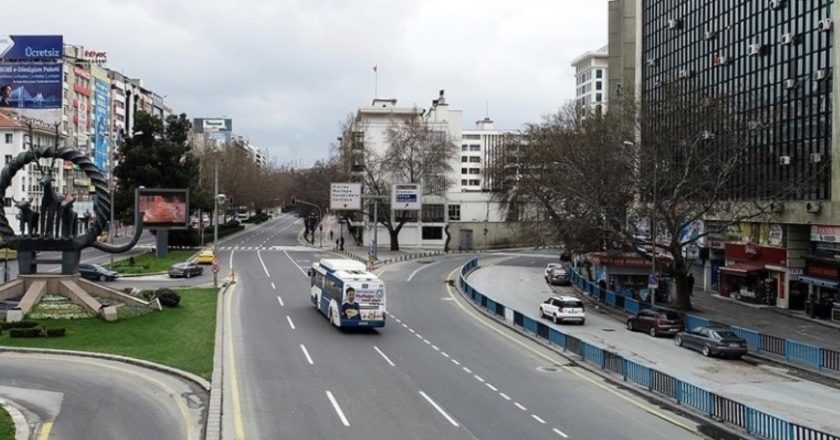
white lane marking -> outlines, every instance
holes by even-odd
[[[303,268],[299,265],[291,258],[286,250],[283,251],[286,256],[300,271],[304,276],[308,276],[306,271],[302,269]]]
[[[455,364],[460,366],[461,365],[460,362],[454,359],[451,359],[451,361]]]
[[[417,338],[422,340],[423,338],[421,334],[417,333],[415,335]]]
[[[389,315],[398,323],[402,323],[402,321],[400,319],[396,318],[392,315]]]
[[[233,269],[233,256],[235,252],[235,250],[232,250],[230,254],[229,261],[229,266],[232,271]]]
[[[449,355],[445,352],[441,352],[442,356],[446,357],[444,358],[449,358]]]
[[[547,422],[535,414],[531,414],[532,419],[533,418],[542,424],[544,424]]]
[[[499,392],[499,395],[506,400],[510,401],[512,399],[509,396],[502,392]]]
[[[496,392],[498,392],[498,389],[494,386],[488,382],[484,384],[493,391]]]
[[[348,420],[344,414],[341,408],[331,392],[327,390],[326,394],[332,405],[334,409],[338,415],[341,421],[344,426],[349,427],[350,425]]]
[[[306,345],[300,344],[300,348],[301,348],[307,360],[310,365],[314,365],[314,363],[310,355],[305,346]]]
[[[294,324],[290,316],[288,315],[287,314],[286,318],[292,330],[294,330],[296,329]]]
[[[486,381],[483,378],[477,375],[473,375],[474,378],[480,382],[484,383]]]
[[[462,368],[466,373],[471,374],[473,373],[470,369],[466,367],[462,367]]]
[[[411,282],[412,278],[420,271],[424,269],[437,263],[437,261],[432,263],[423,265],[412,272],[407,279],[406,282]]]
[[[427,339],[423,339],[423,340],[427,345],[431,345],[431,342]]]
[[[261,255],[260,251],[257,251],[258,258],[268,278],[269,277],[270,279],[270,275],[264,262],[261,256]]]
[[[412,333],[416,333],[413,329],[409,329],[410,332]]]
[[[432,345],[432,348],[437,351],[441,350],[438,348],[440,347],[435,346],[437,345]]]
[[[419,391],[423,398],[427,400],[429,403],[455,427],[459,427],[459,424],[441,408],[438,404],[422,391]]]
[[[390,360],[388,356],[387,356],[376,346],[374,346],[375,351],[376,351],[385,359],[387,363],[393,367],[395,367],[395,364]]]
[[[281,306],[281,307],[285,306],[285,305],[281,297],[279,296],[277,296],[277,299],[279,303]]]
[[[518,402],[514,402],[514,404],[515,406],[523,411],[527,411],[527,408],[525,407],[519,403]]]
[[[274,282],[271,282],[271,286],[273,290],[276,290],[276,287]]]
[[[568,435],[567,435],[558,429],[556,428],[554,428],[553,431],[564,438],[568,438]]]
[[[443,297],[445,298],[441,298],[441,300],[446,301],[454,301],[454,299],[450,297]]]
[[[405,328],[408,328],[408,325],[404,323],[400,324]]]

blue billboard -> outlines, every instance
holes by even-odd
[[[36,36],[16,35],[10,36],[0,36],[0,59],[5,60],[31,61],[42,60],[57,60],[63,58],[63,36],[59,35],[40,35]]]
[[[99,79],[95,79],[94,84],[93,121],[94,161],[95,165],[101,170],[107,170],[110,138],[110,119],[109,115],[110,87],[108,83]]]
[[[23,109],[46,109],[62,107],[62,97],[63,65],[59,63],[0,63],[0,107],[5,107]]]

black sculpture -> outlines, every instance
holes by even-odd
[[[112,209],[106,179],[86,155],[76,150],[59,147],[60,136],[57,125],[54,146],[45,148],[31,146],[8,163],[0,173],[0,193],[4,193],[10,185],[15,174],[28,164],[45,158],[52,161],[48,170],[36,165],[42,172],[41,183],[44,193],[40,209],[40,236],[35,226],[38,222],[38,214],[31,209],[31,199],[15,203],[20,210],[21,236],[15,235],[5,215],[4,205],[0,204],[0,248],[10,248],[18,250],[19,273],[23,275],[37,273],[37,263],[62,263],[62,274],[78,274],[80,254],[84,248],[92,247],[108,253],[120,253],[129,250],[138,242],[142,232],[142,213],[135,211],[135,233],[130,242],[118,247],[97,241],[97,237],[108,227],[108,220]],[[58,159],[72,162],[89,177],[95,190],[93,197],[93,212],[90,218],[90,226],[84,235],[78,236],[77,219],[73,207],[76,198],[65,199],[57,194],[53,186],[52,164]],[[62,260],[37,259],[37,251],[62,251]],[[29,139],[34,139],[31,124]]]

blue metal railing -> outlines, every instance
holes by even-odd
[[[502,319],[508,314],[513,317],[513,324],[540,338],[545,339],[551,344],[576,354],[586,361],[601,368],[618,373],[624,378],[649,390],[673,399],[679,404],[692,408],[709,416],[744,429],[749,433],[770,440],[840,440],[839,436],[796,424],[730,399],[726,398],[643,365],[559,331],[513,309],[508,308],[480,293],[467,282],[466,276],[478,266],[477,259],[473,259],[463,266],[458,282],[461,291],[489,313]],[[833,359],[834,352],[796,341],[784,340],[784,351],[789,360],[805,363],[821,369],[825,358]],[[755,350],[770,346],[766,336],[751,330],[738,327],[731,327],[732,331],[745,338],[750,348]],[[619,296],[624,302],[620,307],[630,312],[638,311],[640,305],[638,301],[607,291],[607,297],[617,304]],[[601,290],[572,271],[572,283],[593,292]],[[701,317],[686,315],[686,325],[708,325],[713,322]]]

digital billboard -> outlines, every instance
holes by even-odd
[[[13,35],[9,36],[0,36],[0,59],[7,60],[29,61],[42,60],[60,60],[63,56],[63,36],[59,35]]]
[[[101,170],[106,170],[108,165],[108,155],[110,139],[110,129],[109,107],[110,87],[108,83],[99,79],[95,79],[94,84],[94,106],[93,110],[94,148],[94,164]]]
[[[62,97],[63,65],[59,63],[0,63],[0,107],[23,109],[53,109],[62,107]]]
[[[157,189],[159,188],[147,189],[138,189],[137,208],[143,215],[143,226],[152,229],[178,229],[187,227],[189,207],[189,192],[185,189]]]

